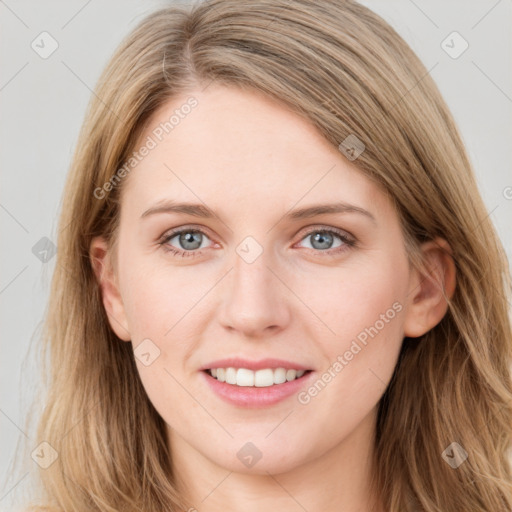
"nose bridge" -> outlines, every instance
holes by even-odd
[[[253,261],[248,261],[238,254],[235,260],[232,274],[233,286],[233,292],[237,293],[241,298],[245,298],[246,295],[251,296],[257,299],[267,296],[273,287],[272,279],[273,277],[270,267],[269,259],[267,255],[261,254]]]
[[[271,269],[272,265],[271,251],[265,249],[253,239],[247,238],[237,248],[233,260],[233,269],[229,276],[224,298],[221,319],[224,325],[242,332],[253,335],[263,331],[270,327],[283,327],[289,318],[288,311],[283,292],[283,286],[276,277]]]

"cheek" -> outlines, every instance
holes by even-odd
[[[179,396],[179,388],[168,372],[174,375],[183,372],[200,336],[203,331],[207,316],[203,311],[208,302],[205,298],[213,280],[213,276],[169,265],[162,259],[135,255],[131,261],[128,270],[125,274],[123,294],[126,315],[135,353],[146,352],[145,346],[159,355],[147,368],[137,360],[140,377],[149,395],[156,403],[163,389],[173,389],[174,396]]]
[[[328,450],[335,441],[348,437],[374,411],[386,388],[395,368],[403,338],[402,331],[403,299],[401,277],[390,272],[390,265],[376,265],[358,269],[352,268],[350,272],[340,272],[340,280],[336,283],[325,282],[324,302],[328,302],[320,317],[336,334],[331,333],[320,323],[315,331],[317,345],[323,355],[324,364],[314,381],[297,396],[299,407],[295,416],[295,422],[309,424],[309,433],[313,439],[318,439],[317,451]],[[300,444],[300,433],[294,441]],[[318,307],[323,301],[319,298],[317,302]],[[312,415],[316,421],[309,422]]]
[[[160,415],[172,424],[179,423],[180,412],[186,408],[192,412],[195,404],[190,402],[190,397],[179,384],[183,378],[180,367],[187,359],[193,340],[191,340],[190,319],[195,311],[192,307],[197,301],[200,290],[188,279],[178,271],[163,264],[155,265],[155,258],[134,257],[130,262],[130,266],[125,268],[123,294],[125,309],[132,338],[134,353],[138,372],[144,388],[151,402]],[[144,361],[144,356],[147,352],[149,361]]]
[[[337,312],[333,319],[336,323],[335,328],[344,346],[347,340],[356,338],[364,342],[366,335],[376,336],[381,333],[387,337],[390,333],[392,325],[397,326],[398,322],[397,310],[403,309],[402,303],[403,297],[397,282],[391,276],[377,272],[367,272],[360,279],[354,278],[354,282],[348,282],[343,292],[336,296],[338,307],[330,309]]]
[[[198,294],[202,289],[196,275],[191,282],[190,273],[186,276],[178,269],[166,265],[153,257],[139,257],[132,259],[129,267],[124,275],[123,300],[131,332],[134,336],[150,337],[151,335],[163,340],[166,334],[191,308],[198,299]]]
[[[339,268],[317,273],[313,285],[310,279],[299,279],[295,282],[297,293],[306,305],[323,321],[325,333],[332,338],[337,349],[344,346],[347,340],[354,338],[361,332],[377,323],[377,328],[382,328],[381,315],[392,318],[392,322],[386,322],[386,332],[390,323],[399,324],[397,310],[402,308],[407,288],[406,261],[399,255],[383,258],[376,254],[369,258],[362,258],[349,265],[340,265]],[[394,302],[401,304],[393,309]],[[397,264],[402,260],[402,265]]]
[[[331,272],[329,277],[316,279],[315,293],[311,292],[311,283],[303,288],[303,293],[309,293],[307,303],[323,322],[315,322],[313,336],[323,354],[324,364],[320,377],[324,376],[327,390],[323,392],[322,383],[318,387],[323,395],[317,403],[326,401],[331,405],[342,402],[352,410],[367,407],[379,399],[393,373],[403,339],[403,321],[404,303],[407,290],[407,261],[402,254],[390,252],[388,257],[381,253],[365,261],[361,260],[349,266],[340,267],[337,272]]]

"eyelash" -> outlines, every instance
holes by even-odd
[[[326,257],[333,257],[356,246],[356,239],[348,236],[342,231],[332,227],[326,228],[322,227],[313,229],[306,233],[300,241],[315,233],[326,233],[333,234],[340,238],[343,243],[343,245],[334,249],[323,250],[308,249],[317,253],[324,253]],[[200,233],[209,238],[207,233],[200,229],[189,227],[184,227],[166,233],[159,239],[158,243],[165,251],[181,257],[193,257],[201,255],[204,250],[193,250],[189,251],[179,250],[172,246],[168,245],[169,240],[182,233],[187,232]]]

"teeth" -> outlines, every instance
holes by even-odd
[[[255,372],[251,371],[254,376],[254,383],[255,387],[266,387],[274,385],[274,371],[271,369],[262,369],[264,370],[259,370]]]
[[[285,382],[286,382],[286,370],[282,368],[279,368],[273,371],[273,382],[276,384],[281,384]]]
[[[225,376],[225,382],[229,384],[236,384],[237,382],[237,373],[235,368],[231,367],[230,367],[226,369]]]
[[[255,385],[255,372],[243,368],[239,368],[241,369],[236,370],[236,377],[234,382],[231,382],[231,384],[235,384],[239,386],[255,386],[253,385],[259,386],[257,381]]]
[[[286,380],[289,381],[294,380],[296,377],[296,370],[290,369],[291,370],[287,370],[286,375]]]
[[[306,372],[303,370],[297,370],[291,369],[287,370],[283,368],[271,369],[265,369],[254,371],[249,369],[229,367],[230,368],[222,368],[210,369],[210,373],[213,377],[222,382],[243,387],[268,387],[276,384],[280,384],[300,378]]]

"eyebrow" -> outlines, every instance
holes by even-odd
[[[370,212],[358,206],[349,204],[344,202],[337,202],[335,203],[314,205],[293,210],[285,214],[281,219],[295,220],[299,220],[313,217],[325,214],[344,213],[357,213],[365,216],[377,223],[375,216]],[[201,218],[213,218],[217,217],[212,210],[203,204],[197,203],[178,203],[171,200],[167,200],[159,203],[143,212],[140,219],[156,214],[165,213],[182,213]]]

